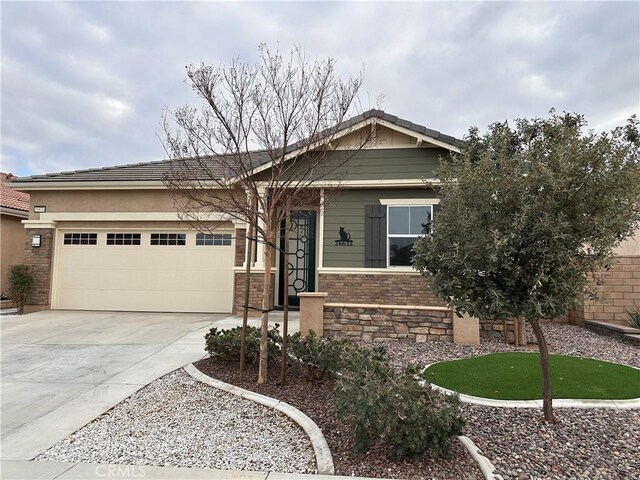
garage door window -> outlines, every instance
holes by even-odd
[[[64,233],[64,245],[97,245],[97,233]]]
[[[141,233],[107,233],[107,245],[141,245]]]
[[[196,236],[196,246],[231,246],[232,234],[208,234],[198,233]]]
[[[186,245],[186,234],[162,233],[152,233],[150,243],[152,245],[177,245],[182,246]]]

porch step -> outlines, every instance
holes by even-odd
[[[636,344],[640,344],[640,330],[629,326],[609,323],[601,321],[589,320],[585,320],[585,327],[598,333],[605,335],[610,336]]]

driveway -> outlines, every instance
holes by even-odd
[[[45,311],[22,316],[6,316],[1,318],[1,412],[2,460],[28,460],[87,423],[149,382],[173,370],[204,356],[204,335],[212,323],[229,316],[210,314],[184,314],[70,311]]]

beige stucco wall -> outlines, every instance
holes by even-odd
[[[19,264],[24,262],[25,230],[21,222],[21,218],[9,215],[2,214],[0,217],[0,262],[1,266],[0,289],[1,293],[7,293],[7,279],[8,269],[10,265]]]
[[[635,235],[624,240],[618,248],[614,251],[615,255],[620,256],[640,256],[640,229],[636,231]]]
[[[61,212],[175,212],[176,208],[173,199],[166,189],[146,189],[142,190],[77,190],[55,191],[31,191],[31,209],[29,219],[39,219],[40,215],[33,212],[33,206],[46,206],[46,214]]]
[[[56,228],[61,229],[71,229],[75,228],[80,229],[105,229],[109,228],[116,229],[164,229],[192,229],[193,227],[186,222],[174,221],[61,221],[56,223]],[[220,229],[224,230],[229,229],[233,229],[234,225],[230,222],[206,222],[206,228],[213,230]]]

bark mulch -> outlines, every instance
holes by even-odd
[[[244,383],[240,382],[238,363],[206,358],[194,364],[198,369],[209,376],[240,387],[281,400],[301,410],[317,424],[325,436],[332,454],[337,474],[351,476],[408,479],[412,480],[425,479],[483,479],[482,475],[470,455],[457,441],[453,441],[453,454],[450,459],[425,457],[411,460],[396,460],[389,458],[386,451],[380,447],[373,448],[363,456],[356,456],[351,453],[351,442],[349,432],[336,417],[333,395],[334,383],[332,379],[315,379],[304,369],[294,365],[288,369],[287,382],[285,386],[280,385],[280,361],[270,361],[268,381],[265,385],[257,385],[257,365],[248,365]]]

